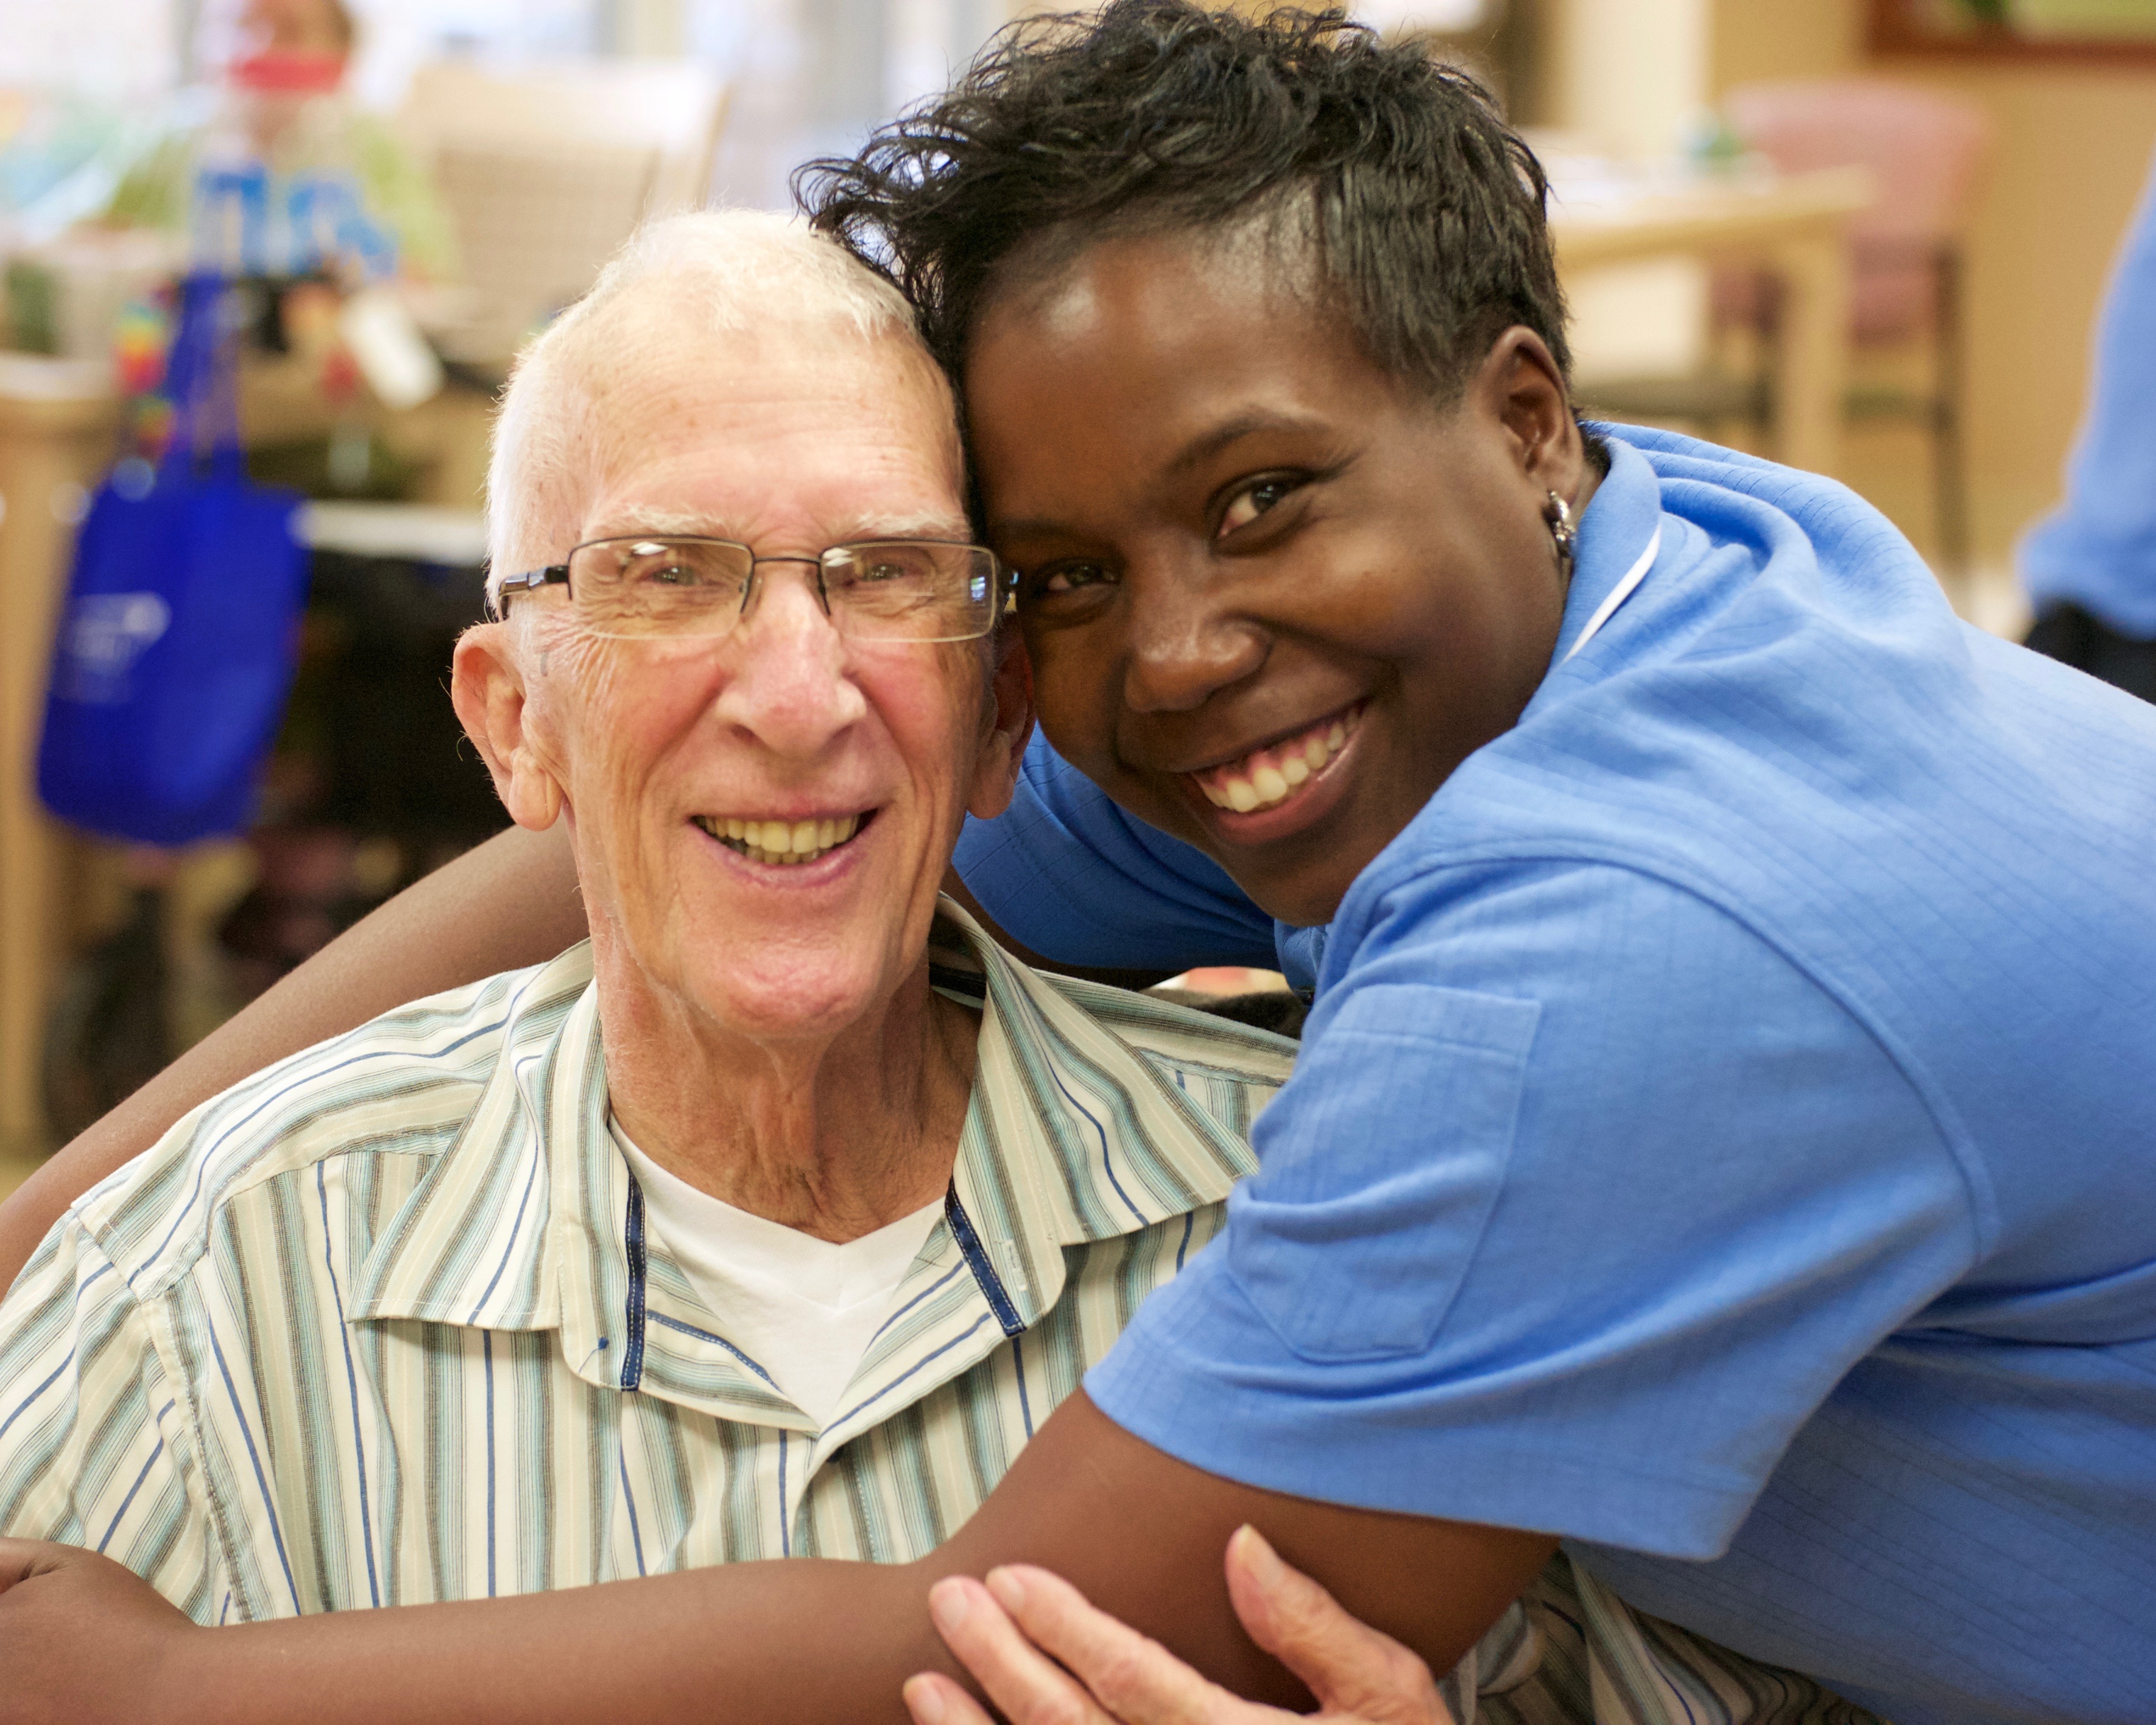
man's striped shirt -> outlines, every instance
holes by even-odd
[[[502,1594],[786,1553],[906,1561],[932,1548],[973,1512],[1029,1436],[1119,1334],[1138,1303],[1217,1232],[1231,1184],[1250,1169],[1250,1122],[1291,1067],[1292,1043],[1183,1009],[1019,967],[967,927],[942,985],[985,995],[975,1086],[942,1218],[910,1268],[835,1419],[819,1431],[727,1332],[645,1224],[641,1196],[608,1130],[608,1096],[588,950],[407,1008],[300,1055],[213,1101],[69,1212],[0,1308],[0,1530],[92,1547],[127,1563],[200,1622]]]

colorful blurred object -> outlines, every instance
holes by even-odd
[[[164,378],[170,321],[162,305],[151,301],[134,300],[122,309],[113,335],[116,383],[123,393],[131,396],[146,395],[158,388]]]

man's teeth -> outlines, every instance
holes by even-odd
[[[1327,764],[1344,747],[1349,733],[1345,721],[1335,720],[1294,738],[1256,752],[1230,765],[1197,776],[1199,786],[1214,805],[1239,813],[1249,813],[1277,804]]]
[[[812,861],[853,838],[860,823],[860,815],[790,821],[698,816],[695,821],[704,831],[754,862],[792,866]]]

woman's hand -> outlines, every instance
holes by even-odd
[[[1296,1715],[1243,1700],[1209,1681],[1156,1643],[1091,1606],[1075,1589],[1046,1570],[1029,1566],[998,1568],[982,1583],[960,1577],[939,1582],[931,1594],[932,1614],[944,1640],[1013,1725],[1266,1725],[1312,1717],[1335,1725],[1453,1725],[1428,1666],[1404,1646],[1349,1616],[1318,1584],[1286,1565],[1254,1527],[1244,1526],[1229,1542],[1225,1568],[1231,1600],[1247,1633],[1306,1683],[1320,1704],[1316,1716]],[[916,1725],[990,1725],[989,1716],[957,1682],[937,1674],[910,1679],[904,1694]]]
[[[0,1725],[95,1725],[95,1722],[169,1715],[158,1703],[161,1664],[196,1628],[184,1615],[129,1569],[91,1551],[68,1546],[0,1538]]]

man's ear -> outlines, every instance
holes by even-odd
[[[988,732],[981,745],[967,807],[969,813],[982,819],[992,819],[1009,806],[1034,721],[1033,678],[1029,658],[1015,624],[1006,621],[991,649],[998,655],[990,683]]]
[[[459,719],[486,764],[505,808],[518,825],[536,831],[552,826],[565,801],[560,783],[544,762],[527,726],[527,691],[512,622],[476,624],[459,639],[454,650],[451,695]]]

